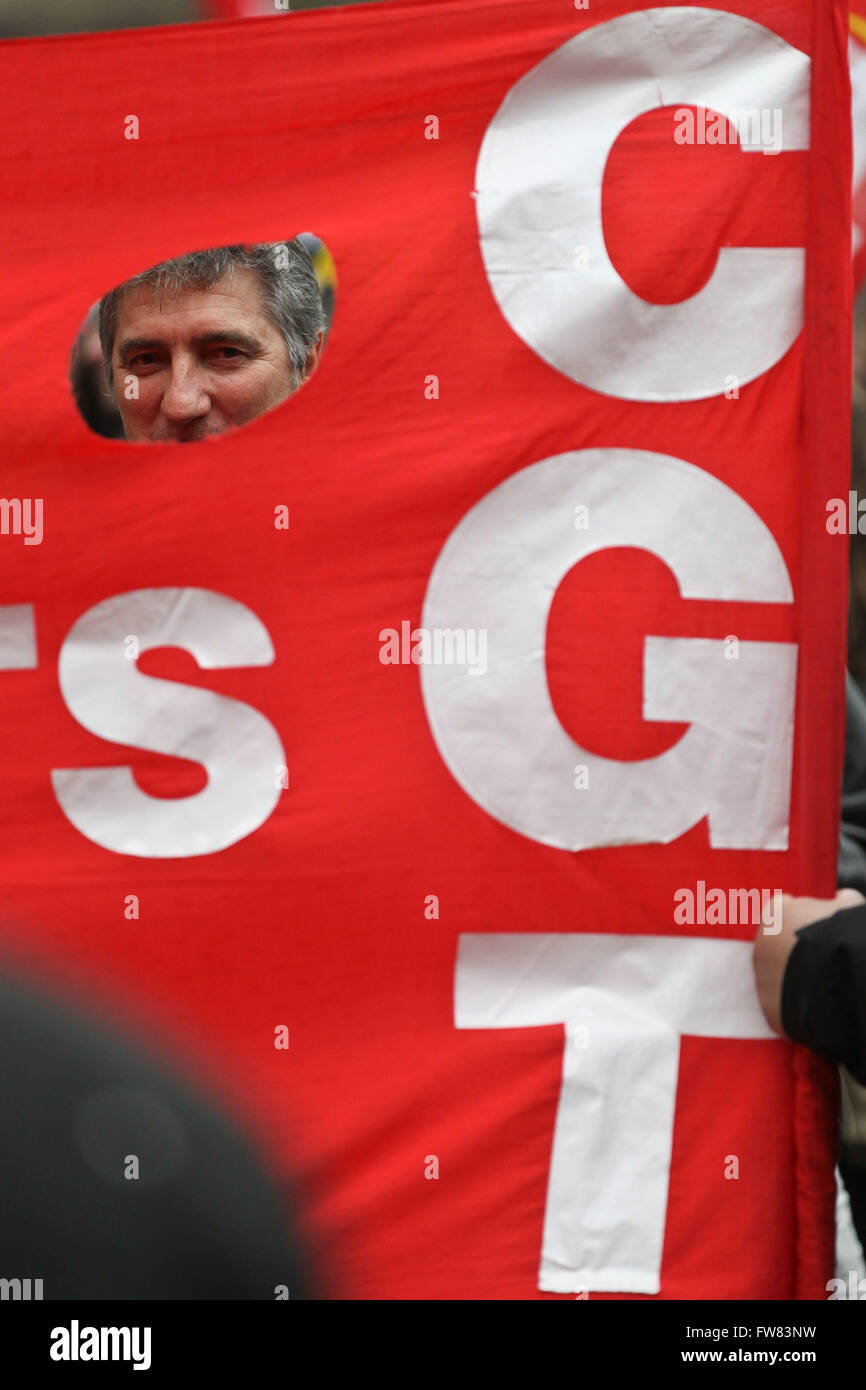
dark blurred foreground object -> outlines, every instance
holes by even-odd
[[[32,984],[6,977],[0,987],[0,1280],[32,1280],[41,1279],[43,1299],[218,1300],[309,1298],[306,1263],[290,1230],[288,1212],[246,1142],[228,1121],[165,1068],[107,1030],[75,1015],[66,1005],[37,994]]]

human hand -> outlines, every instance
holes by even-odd
[[[866,901],[861,893],[854,889],[841,889],[832,900],[782,895],[779,911],[772,917],[766,917],[755,938],[753,954],[753,965],[758,996],[766,1019],[775,1032],[784,1035],[781,1019],[782,984],[788,959],[796,943],[796,932],[812,923],[826,919],[843,909],[855,906]]]

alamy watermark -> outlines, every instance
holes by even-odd
[[[866,1300],[866,1278],[860,1278],[858,1271],[848,1271],[847,1286],[844,1278],[838,1277],[830,1279],[825,1285],[828,1295],[828,1301],[841,1300],[852,1300],[861,1301]]]
[[[40,545],[43,538],[43,498],[0,498],[0,535],[23,535],[25,545]]]
[[[770,935],[778,934],[781,929],[782,889],[736,888],[707,888],[705,880],[698,880],[694,888],[677,888],[674,893],[674,922],[678,925],[763,925],[764,933]]]
[[[702,107],[680,107],[674,113],[674,141],[681,145],[716,145],[736,143],[743,149],[760,151],[766,154],[778,154],[782,148],[782,110],[778,108],[732,108],[722,113]],[[731,134],[731,126],[736,128],[737,135]]]
[[[43,1278],[23,1278],[17,1277],[15,1278],[0,1278],[0,1301],[41,1301],[43,1297]]]
[[[866,534],[866,498],[859,498],[856,490],[848,490],[847,499],[837,497],[829,499],[826,504],[827,517],[825,527],[828,534],[851,535]]]
[[[469,675],[483,675],[487,669],[487,629],[413,628],[409,620],[403,620],[399,632],[393,628],[382,629],[379,634],[379,659],[382,664],[401,664],[466,665]]]
[[[134,1371],[150,1369],[151,1363],[151,1345],[152,1329],[148,1327],[112,1326],[80,1326],[78,1319],[72,1319],[69,1326],[55,1326],[51,1332],[50,1359],[57,1361],[121,1361],[132,1362]]]

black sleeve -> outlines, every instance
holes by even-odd
[[[849,672],[846,678],[846,726],[842,797],[842,806],[838,868],[838,887],[853,887],[866,894],[866,699]]]
[[[839,911],[830,918],[802,929],[787,964],[782,986],[781,1017],[784,1030],[789,1037],[845,1067],[860,1084],[866,1085],[866,903]]]

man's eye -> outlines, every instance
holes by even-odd
[[[133,369],[152,365],[156,362],[157,358],[156,354],[151,352],[137,354],[128,360],[127,364],[128,368]]]
[[[212,350],[211,355],[219,360],[228,361],[243,357],[242,351],[234,347],[228,346],[222,346]]]

